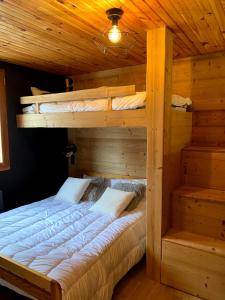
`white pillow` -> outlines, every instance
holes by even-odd
[[[104,213],[111,215],[113,217],[118,217],[128,205],[131,201],[134,198],[135,194],[134,192],[127,192],[119,190],[116,190],[108,187],[105,191],[101,197],[90,209],[92,211]]]
[[[84,179],[68,177],[67,179],[61,187],[55,197],[55,199],[63,201],[67,201],[73,203],[78,203],[82,197],[84,193],[91,181],[91,179]]]

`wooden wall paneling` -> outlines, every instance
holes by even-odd
[[[224,83],[225,77],[225,53],[216,53],[211,55],[199,56],[187,59],[175,60],[173,67],[173,93],[182,95],[183,96],[190,97],[193,101],[194,110],[216,110],[225,109],[225,87]]]
[[[146,90],[146,65],[142,64],[144,65],[139,65],[127,67],[108,70],[90,73],[81,75],[76,75],[72,76],[73,81],[74,85],[74,90],[77,90],[90,88],[94,88],[102,86],[108,86],[131,85],[135,85],[136,91],[142,91]]]
[[[161,238],[163,229],[162,226],[162,218],[163,204],[167,210],[167,204],[165,205],[168,199],[163,199],[168,186],[167,182],[163,188],[163,178],[168,175],[168,156],[170,149],[170,138],[171,122],[170,117],[171,109],[172,67],[172,34],[167,28],[164,27],[147,31],[147,63],[146,82],[147,98],[146,109],[149,122],[147,125],[147,178],[148,180],[147,191],[147,266],[148,274],[154,279],[160,281],[161,247]],[[167,212],[164,211],[164,218],[167,219]]]
[[[146,178],[146,128],[109,128],[105,129],[97,128],[91,129],[69,129],[69,141],[75,143],[78,149],[75,166],[70,164],[69,171],[71,175],[83,173],[101,174],[107,177],[111,176],[118,177]]]

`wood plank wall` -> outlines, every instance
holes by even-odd
[[[190,59],[178,60],[174,63],[173,78],[173,92],[181,95],[190,97],[193,102],[194,111],[193,118],[193,125],[192,140],[193,144],[202,146],[225,146],[225,68],[225,53],[219,53],[217,54],[209,55]]]
[[[79,170],[95,172],[108,175],[126,177],[137,177],[146,178],[146,152],[147,148],[146,141],[146,129],[142,128],[137,129],[131,128],[127,129],[119,128],[107,128],[103,129],[69,129],[69,140],[76,143],[78,150],[76,157],[76,165],[70,165],[70,176],[79,173]],[[146,82],[146,65],[139,65],[134,67],[129,67],[103,71],[81,75],[77,77],[73,76],[74,86],[74,90],[92,88],[103,86],[114,86],[136,84],[136,91],[141,91],[145,90]]]
[[[76,143],[78,150],[76,157],[76,165],[70,165],[70,175],[75,175],[80,173],[80,171],[85,173],[98,173],[115,176],[116,178],[119,174],[122,177],[135,177],[146,178],[146,129],[144,128],[98,128],[94,129],[69,129],[69,140]]]
[[[194,108],[193,121],[193,128],[192,139],[193,143],[198,145],[219,146],[225,146],[225,71],[225,52],[205,55],[179,60],[175,60],[173,64],[173,94],[178,94],[192,99]],[[73,77],[75,89],[91,88],[106,85],[111,85],[113,86],[127,84],[135,84],[138,91],[145,90],[145,81],[146,69],[145,65],[135,66],[98,72]]]
[[[146,177],[145,171],[146,155],[146,133],[145,129],[120,129],[69,129],[69,138],[71,142],[75,142],[78,147],[78,152],[76,156],[76,165],[70,165],[70,175],[77,174],[77,169],[82,170],[93,171],[101,173],[109,173],[124,176],[129,176]],[[128,67],[102,71],[75,76],[73,76],[74,86],[75,90],[91,88],[95,88],[101,86],[113,86],[135,84],[137,91],[142,91],[146,89],[146,65],[139,65]],[[193,64],[192,59],[176,60],[173,65],[173,93],[177,93],[183,96],[191,96],[191,91],[186,86],[190,87],[191,73],[191,69],[190,65]],[[172,146],[174,151],[173,160],[179,162],[179,151],[190,139],[190,122],[191,116],[187,116],[187,118],[181,126],[178,124],[173,126]],[[175,176],[173,185],[177,187],[179,180],[179,175]],[[181,125],[183,117],[178,118]],[[175,163],[177,169],[179,163]],[[105,151],[107,155],[102,153]],[[197,58],[197,61],[202,61]]]

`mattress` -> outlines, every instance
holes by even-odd
[[[62,288],[63,300],[70,300],[75,299],[80,300],[95,299],[102,300],[111,299],[114,286],[127,272],[131,267],[139,261],[145,252],[145,241],[146,237],[145,224],[145,203],[143,199],[137,208],[131,212],[125,212],[118,218],[114,219],[108,215],[105,215],[88,210],[93,203],[87,202],[72,204],[62,201],[55,200],[53,196],[44,200],[20,207],[0,215],[0,253],[5,255],[17,261],[58,281]],[[17,289],[1,280],[0,283],[21,292]]]

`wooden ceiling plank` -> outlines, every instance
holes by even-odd
[[[189,40],[192,46],[191,50],[194,46],[195,52],[196,53],[192,55],[194,55],[198,54],[205,53],[205,49],[193,32],[193,30],[188,22],[187,22],[183,19],[182,15],[179,10],[180,6],[178,7],[176,6],[177,2],[172,1],[168,0],[159,0],[160,5],[163,7],[172,20],[174,20],[175,26],[173,30],[174,30],[176,36],[180,36],[180,32],[184,32],[183,33]]]
[[[210,5],[214,14],[216,18],[222,34],[224,39],[225,39],[225,12],[222,4],[220,0],[209,0]]]
[[[182,47],[184,48],[184,45],[193,52],[194,50],[196,54],[202,51],[202,46],[192,33],[189,28],[188,24],[184,24],[180,22],[180,17],[172,7],[169,2],[165,3],[166,1],[157,1],[153,0],[151,3],[152,9],[158,13],[158,14],[166,24],[170,27],[182,43]],[[171,10],[173,13],[173,15],[171,15]],[[166,7],[165,9],[165,5],[167,5]]]
[[[211,6],[209,0],[206,0],[202,2],[196,1],[196,5],[204,12],[203,22],[204,20],[206,23],[206,27],[208,28],[206,37],[210,42],[213,46],[214,43],[217,47],[220,47],[219,50],[216,48],[216,51],[222,51],[225,45],[225,42],[219,26],[218,22]]]
[[[82,41],[85,41],[85,44],[81,46],[83,47],[82,51],[89,52],[90,52],[89,50],[90,48],[93,54],[93,50],[97,51],[96,50],[96,46],[90,39],[88,45],[87,43],[84,39],[79,37],[79,45],[82,44]],[[144,60],[145,58],[139,53],[136,54],[136,56],[134,50],[132,56],[134,57],[135,61],[135,63],[138,63],[137,58],[141,57],[141,55]],[[29,16],[31,19],[28,26],[29,26],[29,29],[33,24],[33,20],[34,16]],[[23,17],[21,20],[23,23],[23,27],[24,25],[24,19],[25,19],[27,23],[27,19],[28,17],[27,15],[23,15]],[[53,35],[53,40],[54,38],[54,33],[51,29],[49,32],[45,30],[43,31],[47,33],[45,34],[49,34]],[[18,11],[14,11],[14,16],[16,19],[19,14],[18,15]],[[75,47],[75,43],[73,39],[73,47]],[[117,64],[118,66],[118,58],[116,58]],[[41,26],[43,26],[43,22],[42,21]],[[52,27],[47,27],[47,29],[51,28]],[[102,57],[103,54],[100,53]],[[96,60],[96,55],[95,57],[95,62]],[[21,1],[19,2],[23,2],[25,1]],[[35,28],[37,29],[37,25]],[[76,47],[77,49],[77,45],[76,43]],[[61,46],[62,48],[64,47],[62,46]],[[8,7],[7,9],[9,9]],[[18,10],[18,7],[17,8]],[[52,41],[52,38],[51,39]],[[102,61],[101,62],[102,64]],[[107,61],[106,62],[107,64]]]

